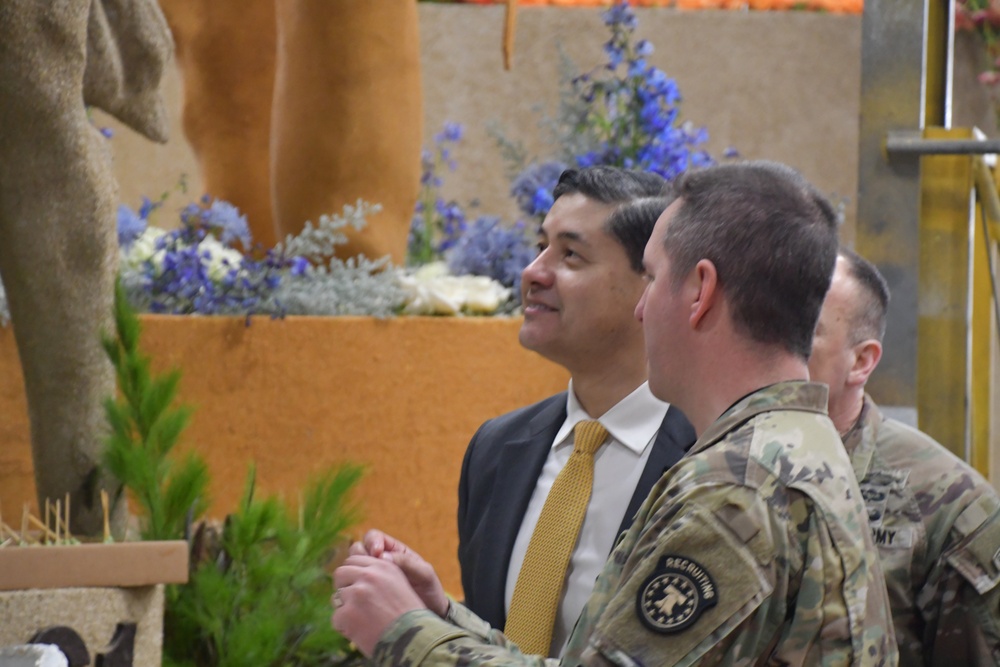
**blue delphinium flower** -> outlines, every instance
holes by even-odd
[[[211,204],[206,213],[206,222],[209,226],[219,230],[221,242],[226,246],[238,240],[246,247],[250,246],[251,237],[246,216],[241,214],[237,208],[228,202],[216,199]]]
[[[310,265],[306,259],[300,256],[292,257],[290,268],[290,274],[297,277],[305,275]]]
[[[571,132],[588,138],[589,148],[573,156],[577,167],[607,165],[654,171],[670,181],[689,168],[711,164],[711,156],[697,147],[707,142],[707,131],[679,121],[678,103],[682,100],[677,84],[660,69],[648,63],[647,59],[653,52],[653,45],[647,40],[631,41],[638,21],[628,2],[624,1],[605,11],[602,17],[612,34],[603,47],[608,59],[605,65],[591,73],[574,78],[570,84],[575,97],[586,105],[585,110],[574,122]]]
[[[453,122],[445,122],[442,131],[435,136],[435,143],[442,144],[448,142],[456,143],[462,140],[464,133],[464,128],[461,124]]]
[[[120,204],[117,213],[117,230],[118,242],[120,246],[127,248],[145,231],[148,226],[148,222],[147,217],[135,212],[131,208],[124,204]]]
[[[163,204],[163,198],[155,203],[146,196],[142,196],[139,210],[135,211],[126,205],[120,204],[117,213],[117,234],[120,247],[127,249],[141,236],[149,226],[150,215]]]
[[[250,241],[242,232],[243,217],[228,203],[205,198],[180,210],[181,227],[169,231],[152,227],[130,248],[122,248],[122,281],[131,302],[139,308],[153,312],[176,314],[239,314],[247,317],[259,313],[281,318],[287,312],[318,314],[373,314],[386,317],[400,307],[404,296],[395,279],[395,271],[387,259],[374,261],[359,257],[343,260],[334,257],[335,247],[348,241],[343,228],[363,229],[367,216],[380,210],[380,206],[362,202],[344,207],[342,215],[321,215],[316,225],[309,224],[299,233],[264,253],[257,247],[255,255],[245,255],[230,245],[239,239]],[[122,219],[145,218],[151,210],[163,205],[165,198],[153,204],[146,199],[138,214],[131,212]]]
[[[142,287],[146,292],[150,309],[154,312],[177,314],[215,314],[234,313],[251,314],[265,307],[268,312],[280,311],[280,304],[275,304],[270,297],[280,284],[282,271],[287,270],[293,275],[300,275],[306,272],[309,263],[300,257],[286,257],[270,250],[262,261],[246,257],[230,246],[237,240],[249,247],[251,239],[246,220],[231,203],[205,197],[200,204],[189,204],[180,211],[181,227],[165,233],[157,239],[154,257],[145,260],[142,270]]]
[[[466,229],[466,216],[463,208],[454,201],[446,201],[439,191],[443,184],[441,171],[444,166],[453,171],[458,167],[451,153],[452,145],[461,141],[465,130],[460,123],[445,122],[443,130],[434,136],[434,150],[422,150],[421,191],[411,222],[408,240],[407,263],[411,265],[425,264],[441,257],[456,241]]]
[[[629,6],[628,0],[624,0],[620,3],[612,6],[603,14],[603,20],[606,25],[613,28],[619,26],[623,27],[629,31],[633,31],[637,26],[637,20],[635,14],[631,10]]]
[[[511,187],[511,195],[516,199],[519,209],[527,216],[531,218],[545,217],[553,203],[552,194],[559,177],[567,166],[559,161],[546,161],[539,163],[533,163],[516,176]]]
[[[229,245],[238,240],[248,249],[251,244],[251,237],[246,216],[241,214],[235,206],[226,201],[204,196],[201,205],[191,203],[181,212],[181,218],[190,231],[200,233],[199,240],[209,233],[216,234],[223,245]]]
[[[560,117],[555,125],[562,130],[556,141],[567,149],[563,156],[570,166],[581,168],[603,165],[655,172],[671,181],[686,170],[711,164],[714,160],[700,147],[708,141],[707,131],[681,120],[679,110],[681,95],[676,81],[648,62],[655,49],[647,39],[632,40],[638,21],[628,1],[614,5],[603,13],[604,22],[611,32],[603,47],[607,61],[597,68],[569,79],[569,89],[563,91]],[[512,181],[511,194],[528,219],[544,217],[552,204],[552,191],[565,164],[548,161],[531,163],[520,171]]]
[[[514,290],[515,298],[519,300],[521,272],[533,259],[536,252],[532,240],[527,234],[523,223],[519,222],[512,226],[504,226],[498,217],[484,216],[474,220],[447,255],[448,270],[455,275],[480,275],[489,277]]]

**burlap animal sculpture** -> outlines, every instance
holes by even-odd
[[[404,260],[408,231],[419,189],[423,117],[416,1],[412,0],[289,0],[253,2],[242,0],[159,0],[175,38],[184,91],[183,127],[200,165],[206,194],[230,201],[246,214],[254,241],[266,248],[326,213],[337,213],[360,197],[384,208],[361,233],[348,230],[349,243],[337,249],[342,258],[363,253],[373,259],[389,254],[397,264]]]
[[[94,535],[103,528],[100,489],[115,491],[115,482],[100,475],[99,458],[106,429],[102,402],[115,391],[114,375],[99,343],[102,331],[110,332],[114,279],[117,267],[115,216],[118,199],[108,143],[88,118],[87,105],[102,108],[150,139],[165,142],[168,131],[158,86],[173,49],[170,35],[156,0],[3,0],[0,4],[0,275],[6,290],[26,388],[38,500],[71,498],[73,532]],[[115,514],[119,522],[125,516],[123,506]]]

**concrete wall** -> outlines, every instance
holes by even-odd
[[[793,165],[844,206],[843,241],[853,243],[857,189],[861,16],[794,12],[681,11],[668,8],[638,9],[639,37],[649,39],[657,50],[649,60],[676,79],[683,95],[682,117],[708,129],[710,151],[717,156],[727,147],[735,147],[743,157],[775,159]],[[552,155],[550,136],[540,123],[555,113],[558,101],[561,51],[576,63],[580,72],[603,63],[602,45],[608,35],[597,10],[590,8],[526,7],[519,10],[512,72],[502,70],[501,48],[503,7],[422,3],[420,9],[426,146],[446,120],[464,123],[467,138],[456,151],[459,169],[446,175],[445,194],[464,204],[478,199],[480,212],[516,219],[503,159],[488,131],[490,124],[500,127],[508,138],[522,142],[531,155]],[[119,129],[111,143],[123,201],[136,207],[142,194],[154,198],[175,189],[185,175],[189,193],[173,196],[157,224],[176,225],[174,210],[203,193],[199,168],[179,126],[184,87],[175,68],[165,85],[174,139],[164,147],[151,144],[96,112],[96,123]],[[975,125],[996,137],[996,119],[987,96],[974,78],[985,62],[973,37],[959,34],[956,45],[954,125]]]
[[[649,39],[657,50],[649,60],[676,79],[683,95],[682,117],[708,129],[710,151],[717,156],[727,147],[735,147],[743,157],[779,160],[795,166],[843,206],[846,219],[841,236],[846,243],[853,243],[857,189],[861,16],[794,12],[682,11],[668,8],[640,9],[638,37]],[[562,51],[584,71],[603,63],[602,45],[608,36],[598,10],[587,8],[530,7],[519,10],[513,71],[502,70],[501,50],[503,7],[422,3],[419,7],[425,108],[425,146],[446,120],[464,123],[467,138],[456,151],[459,169],[446,175],[445,194],[464,204],[477,199],[480,212],[516,219],[503,159],[487,127],[500,126],[508,138],[522,142],[532,155],[551,156],[551,140],[540,122],[556,113]],[[123,201],[135,206],[143,194],[155,198],[172,189],[185,174],[189,193],[173,196],[158,224],[176,225],[174,210],[203,193],[198,167],[179,125],[184,90],[177,70],[171,71],[166,88],[174,138],[167,146],[155,146],[125,130],[119,130],[111,143]],[[996,137],[996,119],[987,96],[974,77],[986,62],[972,36],[959,34],[956,45],[954,125],[976,125]],[[116,128],[116,123],[96,112],[96,123]]]
[[[690,12],[663,8],[639,10],[639,37],[649,39],[657,49],[649,60],[677,80],[683,97],[682,117],[709,129],[711,151],[716,155],[733,146],[745,157],[781,160],[800,169],[827,193],[846,200],[846,238],[851,234],[856,187],[861,17],[800,12]],[[467,137],[456,153],[460,168],[447,176],[446,193],[462,203],[478,198],[482,213],[500,214],[512,221],[515,215],[502,158],[486,128],[491,122],[500,125],[509,138],[523,142],[533,155],[549,156],[548,135],[538,124],[557,110],[561,48],[584,72],[603,63],[602,43],[608,38],[598,10],[585,8],[532,7],[519,10],[513,71],[503,72],[501,58],[502,6],[420,4],[426,144],[446,120],[460,122],[467,127]],[[123,129],[111,140],[123,201],[136,206],[142,194],[154,198],[175,187],[182,174],[187,174],[190,196],[170,198],[178,206],[202,193],[198,167],[179,126],[183,92],[179,74],[173,70],[166,85],[174,137],[167,146],[154,146]],[[117,124],[96,113],[97,123],[115,128]]]

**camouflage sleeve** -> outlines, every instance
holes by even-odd
[[[471,667],[502,665],[530,667],[554,667],[558,661],[523,654],[500,632],[491,627],[462,605],[453,602],[446,620],[427,610],[413,611],[403,615],[386,630],[375,647],[371,660],[373,665],[394,666],[440,665],[445,666],[461,665]]]
[[[954,529],[961,539],[943,555],[942,561],[936,564],[917,600],[928,622],[925,646],[933,646],[925,664],[934,667],[951,667],[958,664],[978,667],[1000,665],[1000,501],[988,494],[966,508],[955,522]],[[928,608],[928,604],[936,604],[937,608]]]
[[[503,641],[498,637],[502,634],[493,628],[484,620],[477,615],[464,605],[452,599],[445,619],[452,624],[457,626],[488,642],[495,637],[493,641],[498,642]]]
[[[611,663],[625,667],[639,665],[755,664],[765,655],[775,664],[862,664],[863,628],[855,628],[850,607],[866,599],[834,543],[828,523],[807,497],[792,493],[782,500],[767,499],[745,487],[717,487],[696,491],[659,515],[622,568],[622,579],[597,622],[583,661],[587,665]],[[886,645],[879,650],[891,653],[891,635],[878,630]]]
[[[775,628],[764,623],[767,612],[761,613],[775,588],[771,575],[760,561],[774,559],[773,544],[766,531],[752,530],[753,535],[736,533],[719,514],[687,499],[679,512],[668,509],[650,525],[624,565],[620,583],[601,614],[582,661],[586,664],[651,665],[695,664],[703,660],[709,664],[728,656],[733,664],[741,664],[740,659],[765,653]],[[767,511],[752,499],[752,494],[741,494],[746,502],[741,509],[750,511],[746,527],[762,525],[754,521]],[[717,497],[733,497],[732,488]]]

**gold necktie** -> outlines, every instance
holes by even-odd
[[[524,653],[545,656],[549,654],[555,621],[571,555],[575,547],[592,490],[594,471],[594,454],[604,442],[609,432],[597,421],[582,421],[575,425],[574,449],[568,461],[553,483],[531,537],[515,587],[504,632]]]

